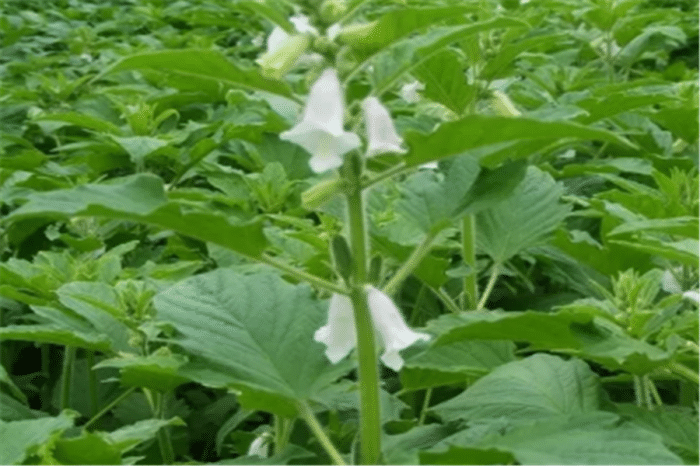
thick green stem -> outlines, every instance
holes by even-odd
[[[365,464],[376,464],[380,457],[380,438],[381,434],[378,369],[376,357],[374,329],[368,306],[364,287],[367,281],[367,245],[365,225],[365,215],[362,194],[362,189],[359,183],[359,173],[352,173],[355,178],[352,182],[353,189],[347,196],[348,218],[351,250],[354,264],[350,297],[353,305],[357,339],[358,369],[360,392],[360,421],[361,461]]]
[[[107,405],[99,412],[96,414],[81,427],[84,429],[86,429],[96,422],[99,419],[108,412],[115,406],[119,403],[125,399],[135,391],[137,387],[131,387],[124,392]]]
[[[432,233],[427,235],[420,244],[418,244],[409,257],[404,263],[396,272],[386,285],[384,286],[383,291],[386,295],[391,295],[395,293],[397,289],[403,281],[420,263],[425,256],[429,253],[435,234]]]
[[[500,266],[497,262],[492,266],[492,271],[488,282],[480,301],[477,306],[477,310],[483,309],[494,287],[500,271]]]
[[[329,438],[316,418],[313,412],[306,402],[299,403],[298,409],[300,415],[310,428],[332,460],[334,465],[343,465],[347,464],[342,457]]]
[[[463,307],[466,309],[474,309],[478,301],[477,275],[476,258],[475,232],[474,215],[467,215],[462,220],[462,254],[464,264],[471,269],[471,273],[464,277],[464,298]]]
[[[263,263],[279,269],[288,274],[295,277],[301,281],[305,281],[320,288],[336,293],[347,295],[349,294],[349,290],[341,285],[333,283],[316,276],[295,268],[268,255],[264,254],[257,259]]]
[[[159,429],[157,434],[157,438],[163,462],[164,465],[173,464],[175,456],[168,426],[164,426]],[[155,416],[160,419],[165,419],[167,402],[167,398],[165,394],[159,393],[156,396],[156,409],[154,413]]]
[[[70,401],[71,397],[70,395],[72,376],[76,353],[76,348],[74,347],[66,346],[64,354],[63,369],[61,391],[60,406],[62,410],[70,408]]]

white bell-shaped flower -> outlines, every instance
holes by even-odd
[[[367,132],[368,145],[366,157],[371,157],[383,153],[404,153],[407,151],[401,147],[403,141],[397,133],[388,110],[383,106],[377,98],[373,97],[369,97],[363,100],[362,104]]]
[[[384,364],[394,370],[399,371],[403,365],[403,360],[398,352],[410,346],[419,340],[429,341],[429,335],[413,331],[406,324],[399,310],[387,295],[373,287],[367,285],[366,289],[369,309],[375,331],[383,350],[381,359]],[[332,363],[336,363],[349,354],[356,345],[356,335],[353,308],[350,299],[346,296],[334,294],[331,299],[327,324],[319,329],[314,336],[315,340],[325,344],[327,348],[325,354]]]
[[[302,121],[289,130],[280,134],[280,138],[300,145],[312,155],[309,162],[312,170],[317,173],[321,173],[333,168],[341,167],[343,161],[342,155],[351,150],[358,148],[361,144],[360,138],[354,133],[343,130],[344,100],[341,85],[334,69],[326,69],[312,86],[304,110]]]
[[[400,370],[403,365],[403,360],[398,352],[408,347],[420,340],[430,341],[430,335],[411,330],[405,322],[398,308],[388,296],[372,286],[366,286],[368,305],[376,329],[380,334],[384,351],[381,358],[385,365],[396,371]]]
[[[353,309],[351,301],[347,296],[337,294],[333,294],[330,301],[327,324],[316,331],[314,335],[314,340],[325,344],[327,348],[325,353],[329,360],[334,364],[338,362],[350,353],[356,344],[356,334]]]

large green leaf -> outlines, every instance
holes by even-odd
[[[550,175],[530,166],[523,181],[518,185],[510,196],[495,206],[476,214],[477,236],[477,245],[496,262],[501,264],[517,254],[543,241],[544,238],[555,230],[568,214],[570,208],[559,201],[564,192],[564,188],[553,180]]]
[[[95,216],[146,223],[175,231],[188,236],[220,245],[250,257],[257,257],[263,252],[267,244],[261,224],[257,221],[244,223],[232,221],[221,215],[203,210],[197,211],[166,199],[162,180],[154,175],[142,174],[127,177],[102,184],[87,184],[71,189],[28,195],[28,202],[7,216],[7,220],[46,216],[65,218],[77,216]]]
[[[28,420],[12,421],[8,422],[0,421],[0,435],[3,445],[0,449],[0,464],[22,464],[27,457],[35,453],[53,436],[73,426],[73,420],[75,413],[64,411],[59,416]]]
[[[416,166],[432,161],[467,152],[469,150],[488,145],[512,141],[535,140],[545,140],[554,141],[566,138],[605,141],[624,147],[633,147],[631,143],[615,133],[574,123],[557,121],[543,121],[521,117],[507,117],[480,115],[469,115],[458,120],[441,124],[431,135],[413,131],[406,134],[405,139],[411,150],[404,159],[409,166]]]
[[[501,418],[520,420],[530,420],[549,417],[556,415],[571,415],[591,412],[597,410],[599,403],[599,384],[596,376],[583,361],[576,359],[565,361],[558,357],[546,354],[536,354],[525,359],[501,365],[477,381],[461,394],[456,397],[430,408],[445,420],[466,419],[473,421]]]
[[[630,404],[618,406],[618,412],[636,425],[662,436],[665,445],[685,459],[687,464],[693,464],[698,463],[698,417],[692,410],[671,406],[656,407],[653,411]]]
[[[373,74],[376,92],[379,96],[389,89],[402,75],[418,66],[425,60],[435,53],[443,50],[451,44],[464,40],[481,32],[501,28],[519,28],[528,27],[527,23],[512,18],[498,17],[483,21],[462,26],[440,27],[434,28],[426,34],[404,40],[386,48],[365,63],[372,63],[374,69]]]
[[[464,66],[455,52],[448,49],[437,53],[425,61],[419,66],[413,70],[413,74],[425,85],[425,89],[422,93],[423,96],[440,103],[454,112],[458,115],[462,115],[468,103],[476,97],[477,87],[468,84],[464,71]]]
[[[291,285],[276,275],[268,273],[242,275],[231,270],[220,269],[213,272],[193,277],[157,295],[154,300],[158,317],[168,322],[178,330],[182,337],[176,340],[187,352],[206,361],[199,371],[189,371],[190,376],[201,377],[215,383],[234,387],[241,392],[240,401],[245,407],[292,416],[296,413],[295,403],[310,397],[350,368],[346,364],[330,365],[325,356],[323,345],[313,340],[313,333],[325,323],[327,302],[315,299],[307,285]]]
[[[484,375],[494,368],[514,360],[514,353],[515,345],[509,341],[490,341],[468,340],[444,345],[433,345],[421,352],[406,358],[400,376],[404,390],[413,390],[438,386],[449,383],[453,383]]]
[[[205,85],[215,84],[243,88],[249,90],[263,91],[287,97],[291,96],[291,92],[288,86],[281,82],[264,78],[254,69],[243,69],[235,65],[226,57],[216,50],[204,49],[186,49],[184,50],[164,50],[137,54],[124,58],[103,72],[101,76],[108,73],[129,70],[149,70],[172,74],[178,77],[186,79],[187,85],[196,87],[197,83],[201,82]]]
[[[512,340],[516,342],[529,342],[532,349],[544,349],[577,356],[600,363],[612,370],[622,369],[635,374],[644,374],[669,362],[671,355],[665,351],[628,335],[620,328],[606,319],[594,317],[594,314],[583,308],[574,308],[553,313],[547,313],[530,311],[520,312],[508,312],[496,311],[463,313],[459,315],[446,315],[429,322],[428,329],[431,333],[440,335],[434,344],[444,344],[470,339]]]
[[[421,171],[408,178],[401,186],[403,198],[398,202],[396,209],[399,213],[419,226],[426,233],[436,233],[455,221],[454,215],[460,203],[466,196],[475,181],[480,171],[478,160],[466,156],[457,158],[452,162],[445,175],[431,171]]]
[[[571,416],[554,416],[515,427],[502,435],[490,435],[479,441],[474,441],[469,430],[444,439],[434,448],[420,455],[423,464],[475,464],[468,461],[476,456],[488,455],[481,464],[503,464],[493,452],[511,455],[519,464],[572,464],[576,465],[587,464],[680,464],[680,459],[665,448],[659,436],[629,423],[619,425],[617,416],[604,412],[589,412]],[[441,453],[447,446],[451,448]],[[449,458],[450,463],[443,462]]]

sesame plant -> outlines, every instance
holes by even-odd
[[[8,0],[0,20],[0,349],[0,463],[18,464],[698,464],[698,4],[672,0],[446,0],[74,1]]]

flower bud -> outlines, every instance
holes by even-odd
[[[270,50],[263,55],[257,62],[261,66],[263,76],[280,80],[297,62],[310,46],[311,42],[310,36],[306,34],[298,34],[287,38],[286,42],[278,48]]]
[[[347,10],[347,2],[344,0],[325,0],[321,5],[319,11],[321,19],[327,24],[331,24],[337,21],[344,15]]]
[[[497,90],[492,92],[493,96],[491,100],[492,108],[499,114],[503,116],[520,116],[521,114],[514,105],[508,96],[504,93]]]
[[[345,180],[338,178],[323,181],[313,186],[301,194],[302,206],[308,210],[314,210],[332,199],[334,196],[342,191],[345,184]]]

